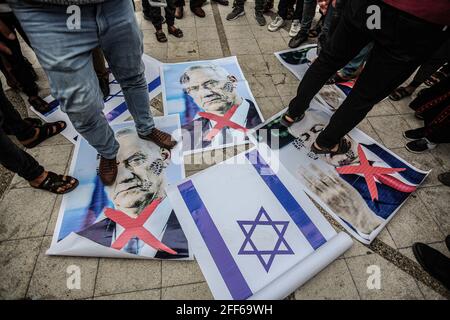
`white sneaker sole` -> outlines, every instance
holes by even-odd
[[[230,19],[226,18],[226,20],[231,21],[233,21],[244,15],[245,15],[245,11],[242,12],[238,14],[238,15],[233,18]]]
[[[270,25],[269,23],[268,27],[268,31],[272,32],[276,32],[277,31],[285,26],[285,24],[284,22],[281,26],[273,28],[271,30]]]

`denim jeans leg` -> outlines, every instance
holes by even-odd
[[[140,135],[147,135],[154,129],[154,121],[150,109],[150,105],[147,82],[145,76],[145,68],[142,60],[143,50],[142,33],[137,23],[131,2],[119,0],[111,0],[98,5],[97,17],[99,28],[100,43],[111,70],[122,89],[129,110],[135,122],[137,131]]]
[[[340,72],[343,76],[348,77],[353,77],[356,72],[361,65],[362,64],[366,61],[371,49],[372,49],[374,43],[370,43],[362,49],[359,54],[350,61],[345,67],[340,70]]]
[[[303,3],[303,10],[301,20],[301,28],[300,32],[304,34],[308,33],[311,27],[315,14],[317,4],[316,0],[304,0]]]
[[[52,95],[59,100],[62,110],[67,113],[76,130],[105,158],[111,159],[116,156],[119,146],[109,125],[102,111],[104,106],[102,96],[92,61],[92,51],[98,44],[96,13],[96,6],[81,6],[81,29],[68,30],[66,7],[62,6],[44,6],[31,4],[22,0],[18,0],[12,3],[12,7],[23,28],[28,36],[39,61],[46,73],[49,79]]]

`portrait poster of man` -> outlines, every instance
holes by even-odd
[[[184,167],[180,143],[172,150],[161,148],[152,142],[138,138],[133,121],[112,125],[120,146],[117,157],[118,173],[115,183],[111,186],[105,187],[97,175],[98,163],[98,156],[95,150],[81,137],[74,151],[70,174],[77,177],[80,182],[78,189],[74,192],[64,195],[51,246],[46,254],[55,255],[86,256],[128,258],[192,259],[187,240],[166,195],[165,189],[168,184],[175,183],[184,178]],[[177,115],[155,118],[156,127],[170,134],[180,129],[179,120]]]
[[[244,152],[217,165],[208,168],[176,184],[169,186],[167,192],[181,224],[192,244],[192,250],[215,299],[232,299],[236,300],[255,299],[268,300],[283,299],[318,273],[352,246],[351,237],[344,232],[337,233],[315,206],[294,178],[283,167],[268,161],[264,156],[267,152],[252,147],[250,151]]]
[[[229,57],[215,60],[198,61],[168,64],[161,65],[161,72],[163,91],[164,111],[165,115],[179,114],[182,128],[183,140],[183,148],[185,153],[192,153],[247,143],[248,139],[246,135],[247,131],[259,125],[264,121],[261,113],[240,68],[236,57]]]
[[[110,95],[104,99],[104,107],[103,111],[108,122],[112,124],[119,123],[129,120],[131,120],[131,115],[127,108],[127,106],[120,86],[111,73],[109,73],[109,77]],[[51,108],[49,112],[42,114],[34,109],[33,107],[30,107],[33,112],[46,122],[66,121],[67,127],[60,133],[70,141],[75,144],[78,136],[78,134],[66,113],[61,110],[59,103],[53,96],[47,96],[44,100],[50,104]],[[161,62],[145,54],[142,57],[145,67],[145,74],[148,86],[149,96],[150,100],[154,98],[161,93],[161,79],[159,73]]]
[[[266,144],[274,151],[279,158],[280,163],[296,178],[300,185],[305,186],[309,195],[325,209],[347,230],[361,242],[370,244],[392,218],[407,199],[425,179],[428,173],[416,168],[381,145],[358,129],[353,129],[344,138],[346,143],[351,145],[349,151],[343,155],[317,155],[310,151],[311,144],[328,123],[331,116],[331,111],[314,100],[306,113],[305,118],[288,129],[280,124],[279,120],[285,110],[275,115],[252,136],[252,140]]]

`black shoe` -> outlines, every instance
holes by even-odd
[[[296,48],[298,47],[308,39],[308,35],[303,33],[300,33],[300,31],[297,35],[290,40],[288,45],[289,45],[290,48]]]
[[[450,259],[438,251],[422,243],[415,243],[412,247],[413,252],[416,259],[426,272],[427,272],[433,277],[442,283],[446,288],[450,290]]]
[[[407,143],[406,145],[406,149],[411,152],[416,153],[420,153],[424,152],[428,150],[434,149],[437,145],[424,138],[421,139],[412,141]]]
[[[258,25],[262,26],[266,25],[266,20],[263,14],[263,12],[257,11],[255,11],[255,18],[258,24]]]
[[[226,16],[226,19],[230,21],[235,20],[241,16],[245,15],[245,12],[243,7],[236,7],[238,6],[234,7],[232,11]]]
[[[450,172],[446,172],[438,175],[438,180],[443,184],[447,186],[450,186]],[[449,238],[450,238],[450,236],[446,237]]]
[[[450,251],[450,235],[448,235],[445,240],[446,245],[448,250]]]
[[[411,140],[416,140],[421,139],[425,137],[425,129],[423,128],[418,128],[416,129],[408,130],[404,132],[403,131],[403,135],[406,139]]]

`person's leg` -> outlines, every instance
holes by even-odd
[[[358,15],[350,12],[349,19],[340,19],[339,23],[331,38],[327,42],[318,57],[306,72],[297,90],[297,95],[289,104],[289,109],[288,114],[293,117],[299,117],[309,108],[309,104],[312,99],[332,75],[346,64],[370,41],[370,38],[356,27],[351,19]]]
[[[288,0],[280,0],[278,6],[278,15],[284,20],[286,20],[287,16],[287,12],[288,6],[287,8]]]
[[[174,26],[175,22],[175,8],[176,10],[175,0],[167,0],[167,6],[165,9],[165,14],[166,22],[169,27]]]
[[[339,71],[342,75],[343,76],[349,78],[354,78],[358,69],[360,69],[361,65],[366,61],[371,50],[373,46],[373,43],[370,43],[361,50],[359,54],[352,59],[346,66]]]
[[[118,150],[119,145],[102,111],[104,107],[102,97],[92,62],[92,50],[98,46],[98,27],[96,19],[97,12],[97,6],[81,6],[83,28],[79,30],[68,30],[67,25],[67,15],[64,7],[34,5],[20,0],[11,4],[16,15],[30,39],[31,43],[40,63],[48,76],[53,96],[59,100],[62,110],[67,113],[76,130],[106,159],[114,159]]]
[[[318,136],[317,143],[320,147],[330,148],[336,145],[342,137],[355,127],[367,114],[376,103],[380,101],[408,78],[413,72],[427,57],[429,50],[439,47],[448,36],[448,31],[444,32],[441,28],[405,14],[387,5],[381,8],[381,20],[384,21],[382,30],[370,31],[375,44],[363,70],[351,92],[337,111],[332,116],[328,125]],[[347,21],[349,17],[346,13],[341,21]],[[369,5],[370,1],[362,5]],[[353,0],[350,3],[357,5]],[[339,30],[336,29],[335,37]],[[360,27],[365,28],[365,25]]]
[[[159,7],[152,7],[150,6],[147,12],[154,27],[157,31],[162,29],[163,18],[161,12],[161,8]]]
[[[413,79],[412,83],[417,87],[430,77],[434,73],[447,62],[449,61],[450,53],[450,40],[447,40],[425,63],[421,65]]]
[[[154,127],[154,123],[150,108],[150,104],[147,83],[144,72],[145,68],[142,59],[143,50],[142,33],[138,26],[131,4],[127,1],[115,0],[111,0],[100,5],[97,11],[97,17],[100,28],[99,32],[100,38],[100,43],[111,70],[122,89],[128,108],[135,122],[138,134],[145,136],[151,133]]]

